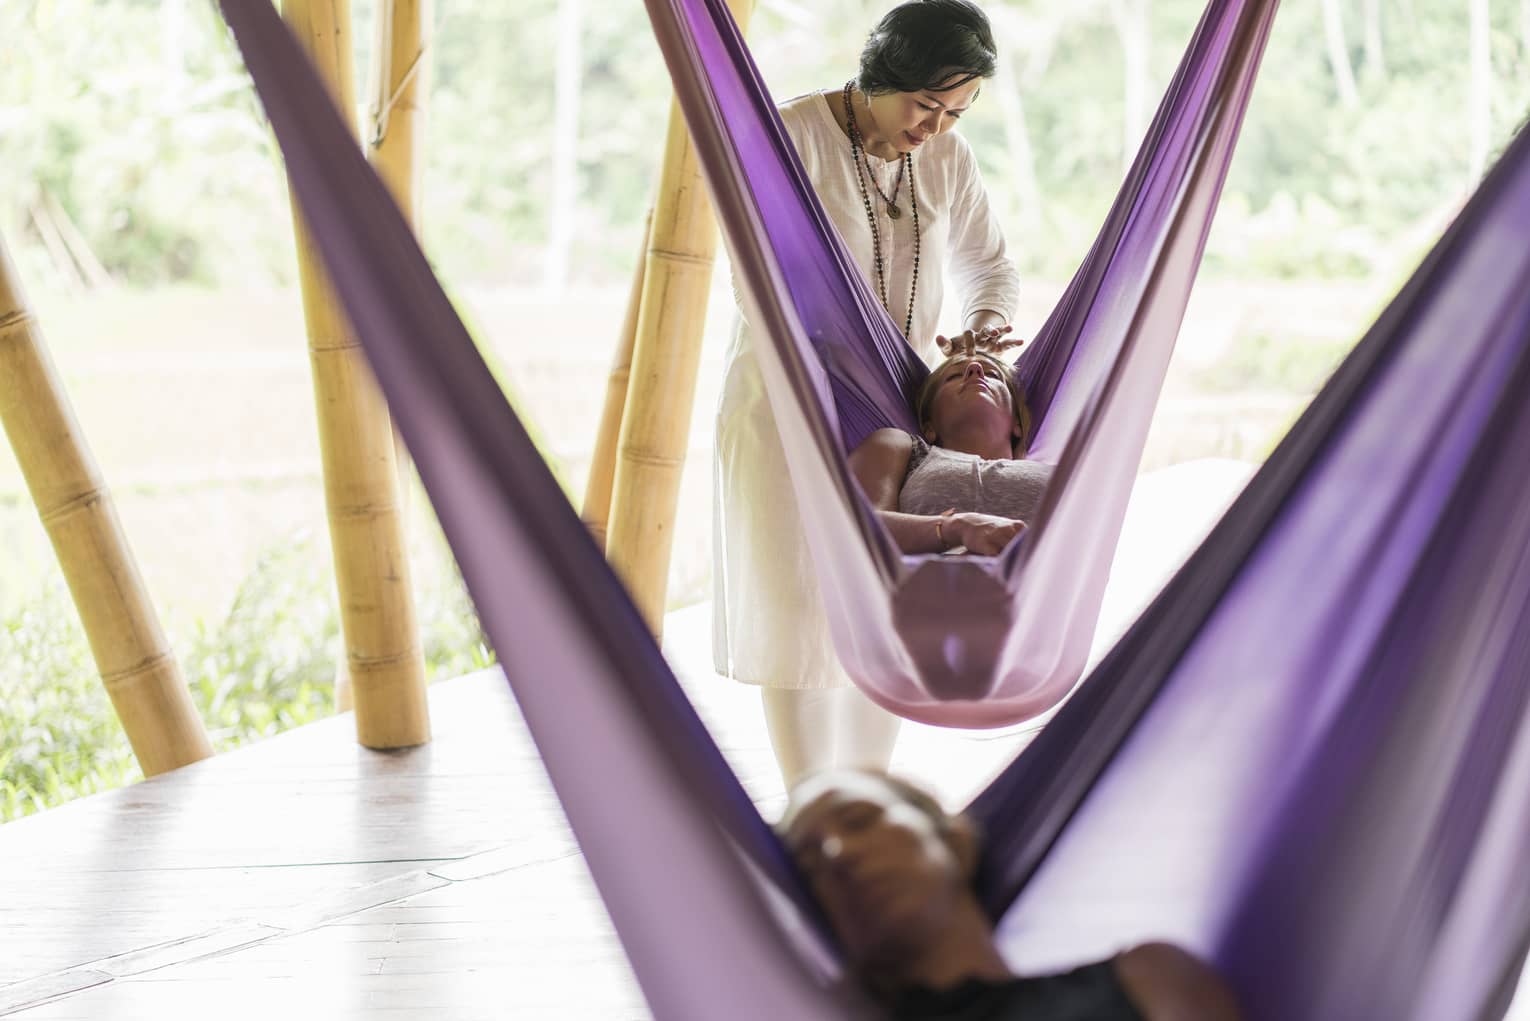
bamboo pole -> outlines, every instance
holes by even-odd
[[[655,635],[662,631],[676,507],[693,406],[705,316],[718,239],[715,219],[685,122],[677,104],[672,104],[663,166],[651,234],[627,406],[623,416],[613,488],[607,554]],[[728,0],[741,29],[746,28],[755,0]]]
[[[358,741],[369,748],[397,748],[425,743],[430,736],[424,672],[400,511],[399,482],[391,421],[387,407],[330,284],[305,223],[294,202],[297,251],[314,384],[327,507],[348,671],[353,687]],[[324,78],[339,109],[349,118],[353,109],[349,0],[287,0],[282,12]]]
[[[109,493],[86,442],[26,301],[4,242],[0,238],[0,417],[61,566],[102,679],[144,774],[149,777],[211,756],[212,748],[146,590]]]
[[[420,234],[422,181],[424,162],[421,156],[425,134],[426,101],[429,93],[430,50],[433,30],[433,0],[383,0],[378,11],[369,114],[368,156],[417,238]],[[409,475],[411,461],[401,435],[394,430],[395,449],[402,489],[401,498],[407,511],[408,488],[405,482]]]
[[[369,111],[368,156],[411,226],[418,235],[420,184],[423,162],[418,156],[424,135],[425,99],[428,95],[429,52],[432,28],[432,0],[382,0],[378,10],[376,52]]]
[[[651,207],[643,223],[641,248],[637,260],[621,332],[609,375],[606,396],[598,429],[582,506],[581,516],[599,546],[605,548],[610,514],[618,441],[626,404],[644,286],[646,265],[654,213]]]
[[[424,161],[418,156],[424,137],[425,99],[428,95],[429,47],[433,24],[430,0],[383,0],[378,10],[371,79],[368,88],[371,98],[368,111],[367,156],[414,232],[419,236],[421,180]],[[393,436],[401,519],[407,542],[412,460],[400,432],[394,427]],[[339,657],[335,680],[336,707],[342,711],[354,709],[354,689],[347,656]]]

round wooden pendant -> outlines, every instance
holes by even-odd
[[[900,218],[902,214],[900,207],[890,203],[887,207],[889,217],[894,220],[896,220]]]

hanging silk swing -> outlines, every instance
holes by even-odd
[[[885,708],[908,718],[946,726],[993,727],[1031,718],[1051,708],[1073,687],[1085,665],[1112,558],[1149,425],[1275,10],[1274,0],[1211,0],[1098,239],[1050,318],[1017,366],[1038,422],[1029,457],[1057,466],[1039,516],[1002,558],[902,555],[849,473],[845,452],[878,427],[915,430],[908,399],[926,371],[892,323],[822,210],[723,0],[647,0],[723,226],[749,322],[767,339],[756,351],[781,437],[840,660],[854,681]]]
[[[988,833],[982,889],[1011,962],[1022,974],[1099,957],[1142,937],[1174,937],[1211,958],[1230,979],[1253,1021],[1484,1021],[1502,1016],[1530,938],[1530,584],[1530,245],[1530,134],[1522,134],[1437,247],[1190,561],[1028,750],[972,806]],[[286,156],[295,193],[417,462],[476,603],[655,1017],[819,1020],[878,1016],[844,980],[781,850],[689,705],[643,623],[509,407],[398,213],[267,0],[221,0]]]

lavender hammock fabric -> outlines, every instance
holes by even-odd
[[[905,717],[945,726],[996,727],[1031,718],[1053,707],[1074,686],[1086,662],[1110,565],[1151,418],[1275,11],[1275,0],[1212,0],[1097,241],[1032,347],[1018,364],[1039,423],[1030,457],[1057,465],[1051,489],[1038,518],[1004,558],[902,556],[849,473],[845,451],[879,426],[913,428],[908,396],[925,371],[879,304],[819,205],[724,0],[646,0],[718,210],[750,321],[769,340],[757,350],[818,574],[837,651],[848,673],[876,702]]]
[[[1174,937],[1211,956],[1233,980],[1255,1018],[1427,1020],[1501,1017],[1530,936],[1530,584],[1530,270],[1530,132],[1522,132],[1465,210],[1199,550],[1023,756],[973,804],[990,837],[983,887],[1008,951],[1029,966],[1044,967],[1108,952],[1135,937]]]
[[[1173,937],[1212,957],[1230,977],[1255,1021],[1477,1021],[1502,1015],[1530,930],[1530,564],[1530,245],[1530,133],[1520,136],[1437,247],[1195,555],[1039,738],[971,807],[989,833],[982,888],[1012,962],[1025,973],[1101,956],[1142,937]],[[624,593],[508,406],[400,216],[266,0],[222,0],[287,159],[295,193],[410,446],[576,835],[657,1018],[826,1019],[876,1016],[847,986],[778,845],[719,755]]]

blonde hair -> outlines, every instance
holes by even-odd
[[[917,391],[914,406],[915,415],[921,429],[927,428],[930,423],[935,395],[941,378],[948,367],[956,361],[967,361],[976,358],[998,369],[1011,395],[1015,419],[1020,431],[1020,437],[1017,445],[1021,454],[1028,449],[1032,430],[1032,416],[1025,391],[1012,367],[997,357],[985,352],[976,352],[971,355],[963,354],[953,355],[932,369]]]

